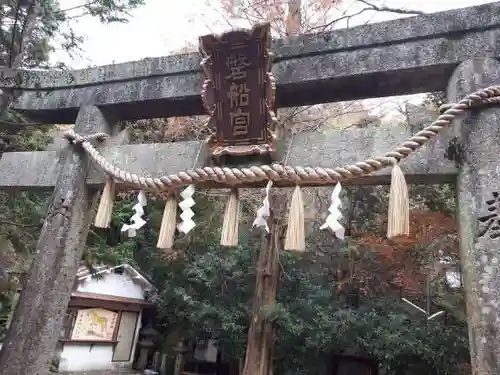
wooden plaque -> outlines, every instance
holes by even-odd
[[[228,32],[219,36],[207,35],[200,38],[200,52],[203,57],[202,64],[206,79],[202,89],[202,100],[210,117],[209,125],[214,131],[209,143],[212,157],[216,162],[222,156],[242,156],[267,154],[274,158],[275,140],[274,132],[276,124],[275,103],[275,79],[270,71],[272,63],[270,24],[258,24],[249,30],[237,30]]]
[[[117,323],[118,315],[116,312],[98,308],[87,309],[79,310],[75,321],[71,339],[76,340],[108,341],[112,340]]]

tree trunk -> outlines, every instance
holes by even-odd
[[[279,251],[282,247],[283,229],[283,212],[286,205],[286,194],[277,195],[271,192],[270,202],[271,208],[271,215],[269,219],[271,221],[270,234],[266,235],[260,250],[259,259],[257,263],[257,274],[253,302],[252,314],[250,323],[245,361],[243,372],[244,375],[271,375],[273,371],[274,330],[272,321],[266,317],[266,309],[271,308],[275,305],[279,276]]]
[[[90,224],[94,198],[87,189],[85,180],[88,172],[89,163],[84,153],[73,146],[68,146],[63,157],[61,171],[54,190],[53,202],[43,226],[36,248],[37,253],[24,284],[20,299],[0,354],[0,374],[17,375],[39,375],[48,373],[65,315]],[[90,134],[96,132],[110,132],[109,123],[97,107],[90,106],[81,108],[76,121],[75,130],[82,134]]]

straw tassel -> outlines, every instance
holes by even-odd
[[[170,249],[173,247],[175,230],[176,226],[177,212],[177,202],[175,194],[170,194],[167,199],[164,210],[157,244],[157,248],[164,249]]]
[[[226,208],[222,227],[221,240],[220,242],[221,246],[229,247],[233,247],[238,245],[238,236],[239,223],[240,209],[239,196],[238,189],[232,188],[230,196]]]
[[[301,252],[305,251],[305,240],[304,217],[304,207],[302,195],[302,191],[297,184],[293,193],[289,214],[287,230],[285,240],[284,249],[287,250],[301,251]]]
[[[409,233],[409,203],[408,190],[404,175],[401,169],[397,163],[395,163],[392,170],[389,203],[387,237],[390,238],[403,235],[408,237]]]
[[[115,196],[115,181],[111,178],[109,178],[106,183],[103,191],[101,197],[94,225],[99,228],[108,228],[110,224],[111,220],[112,212]]]

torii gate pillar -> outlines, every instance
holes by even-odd
[[[30,267],[12,322],[0,353],[0,374],[22,375],[43,374],[48,372],[58,338],[53,332],[59,332],[62,326],[78,266],[81,259],[91,221],[95,195],[88,188],[86,181],[89,165],[88,159],[82,151],[69,144],[61,157],[62,168],[55,184],[53,200],[36,246],[36,256]],[[95,106],[85,106],[80,109],[74,128],[86,135],[101,132],[112,133],[114,121]]]
[[[472,373],[476,375],[491,375],[500,373],[500,189],[500,108],[492,107],[470,112],[467,117],[455,123],[455,131],[460,145],[458,155],[459,172],[457,181],[459,233],[466,294]],[[458,66],[449,81],[447,96],[449,102],[454,102],[477,90],[500,83],[500,64],[494,59],[485,58],[465,61]]]

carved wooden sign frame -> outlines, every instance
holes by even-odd
[[[208,125],[214,133],[209,142],[212,158],[217,162],[221,156],[230,156],[237,157],[253,155],[268,155],[274,160],[276,148],[274,131],[276,126],[275,99],[276,83],[271,71],[272,61],[270,24],[257,24],[251,30],[234,30],[218,36],[212,34],[200,37],[200,52],[203,56],[202,65],[205,77],[201,95],[204,106],[210,117]]]
[[[83,309],[79,310],[73,328],[71,339],[75,341],[80,340],[109,341],[113,340],[114,333],[118,322],[119,314],[116,312],[99,308],[91,308],[87,309]]]

